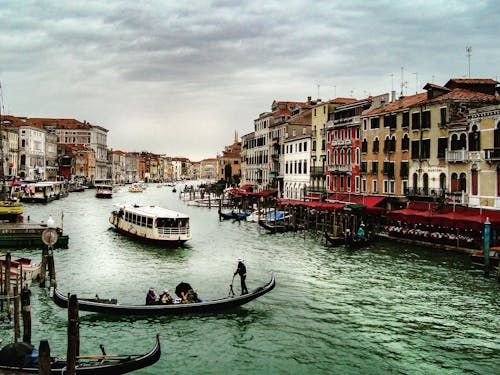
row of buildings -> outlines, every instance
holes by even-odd
[[[116,183],[128,183],[141,180],[148,181],[171,181],[198,178],[214,180],[218,178],[219,164],[223,165],[232,154],[232,149],[239,147],[239,142],[227,147],[220,159],[210,158],[199,161],[192,161],[185,157],[174,157],[146,152],[128,152],[109,148],[107,144],[107,129],[89,123],[71,119],[32,118],[3,115],[0,119],[0,176],[5,179],[17,178],[27,181],[47,181],[64,179],[70,181],[80,181],[91,184],[101,180],[110,180]]]
[[[500,102],[498,82],[491,79],[451,78],[444,86],[428,83],[423,92],[404,96],[392,92],[360,99],[338,98],[327,101],[308,99],[304,102],[273,101],[270,111],[261,113],[254,121],[253,131],[241,137],[241,183],[255,186],[256,190],[276,189],[282,198],[334,200],[337,195],[384,196],[388,209],[395,208],[408,199],[467,205],[473,207],[500,207]]]

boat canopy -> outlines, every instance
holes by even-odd
[[[187,219],[190,217],[186,214],[175,211],[152,205],[128,204],[118,204],[114,206],[118,209],[122,210],[146,217],[157,218],[174,218],[172,219],[181,218]]]

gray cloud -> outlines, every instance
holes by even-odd
[[[257,114],[268,109],[273,99],[301,100],[318,94],[324,97],[377,94],[400,88],[402,66],[409,93],[429,81],[441,84],[453,76],[463,76],[467,73],[466,44],[473,45],[471,71],[474,76],[495,78],[499,73],[495,64],[499,59],[496,19],[500,9],[496,1],[348,1],[282,2],[225,0],[200,2],[148,1],[88,1],[84,3],[59,1],[3,1],[0,16],[0,75],[6,105],[14,115],[79,118],[109,128],[109,146],[131,151],[141,149],[196,158],[212,157],[233,139],[234,129],[241,134],[250,132]]]

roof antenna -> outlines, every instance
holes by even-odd
[[[472,47],[471,45],[467,45],[466,48],[466,54],[468,61],[468,78],[470,78],[470,61],[472,53]]]

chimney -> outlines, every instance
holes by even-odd
[[[391,102],[394,102],[396,99],[396,92],[397,91],[393,90],[391,92]]]
[[[399,108],[402,108],[403,106],[403,102],[404,96],[400,96],[399,99]]]
[[[307,99],[307,103],[311,103],[311,101],[312,97],[310,96],[308,96]]]

